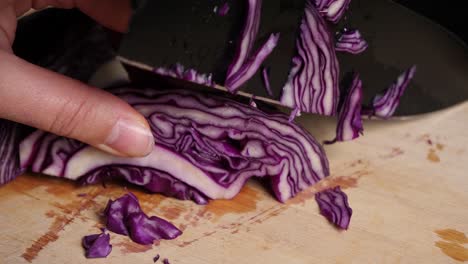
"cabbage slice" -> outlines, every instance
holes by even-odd
[[[79,142],[38,130],[25,139],[20,146],[21,168],[29,168],[34,172],[92,183],[101,178],[122,178],[155,192],[160,192],[179,198],[191,199],[200,203],[206,203],[206,199],[231,199],[239,192],[247,180],[252,177],[269,177],[274,194],[279,201],[283,202],[310,186],[329,175],[328,161],[323,149],[309,133],[297,124],[288,121],[288,116],[281,113],[267,114],[256,108],[227,99],[188,91],[172,91],[140,90],[129,88],[121,88],[112,92],[125,100],[146,117],[150,124],[156,143],[152,152],[145,157],[137,158],[116,157]],[[159,182],[163,177],[167,181],[163,184]]]

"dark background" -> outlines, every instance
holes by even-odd
[[[468,9],[465,8],[466,4],[464,0],[445,0],[441,1],[421,0],[397,0],[395,1],[437,22],[456,34],[468,44],[468,20],[466,17]]]
[[[109,43],[102,36],[102,28],[96,26],[93,21],[75,10],[59,10],[49,9],[48,11],[20,20],[16,38],[13,48],[17,55],[31,62],[81,80],[85,81],[93,74],[94,67],[114,56],[109,51]],[[423,0],[395,0],[395,1],[436,22],[454,33],[467,44],[468,42],[468,20],[465,19],[466,11],[463,4],[464,1],[456,0],[433,1]],[[83,35],[88,36],[83,39]],[[30,45],[31,41],[35,45]]]

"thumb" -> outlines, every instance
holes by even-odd
[[[96,147],[113,154],[125,156],[144,156],[153,150],[154,140],[145,118],[125,102],[113,95],[102,90],[90,87],[82,83],[31,64],[5,51],[0,50],[0,117],[25,124],[63,136],[73,138]]]

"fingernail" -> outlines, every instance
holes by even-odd
[[[105,143],[99,146],[101,149],[117,155],[126,156],[146,156],[154,149],[154,138],[149,128],[143,124],[137,121],[125,119],[119,119],[113,128]]]

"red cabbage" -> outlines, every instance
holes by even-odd
[[[339,96],[338,82],[339,72],[339,65],[336,57],[334,43],[329,31],[325,22],[311,2],[308,0],[306,3],[305,14],[300,26],[300,34],[296,41],[297,54],[292,61],[293,65],[289,74],[288,80],[283,88],[283,92],[280,100],[282,104],[293,109],[297,108],[302,112],[313,113],[325,115],[332,115],[336,114],[337,107]]]
[[[290,113],[290,115],[288,119],[289,122],[293,122],[296,116],[297,117],[301,115],[301,114],[300,110],[298,109],[300,108],[294,108]]]
[[[354,74],[350,87],[348,89],[343,102],[340,107],[340,111],[338,115],[338,121],[336,134],[336,138],[330,142],[325,143],[332,143],[338,141],[345,141],[352,140],[358,137],[363,131],[362,119],[361,114],[363,92],[362,91],[362,83],[359,78],[359,74]]]
[[[178,63],[173,66],[169,68],[161,67],[156,68],[152,71],[163,76],[169,76],[175,78],[184,80],[208,86],[214,86],[214,83],[212,79],[212,74],[203,74],[199,73],[194,69],[185,69],[184,66]]]
[[[257,104],[255,102],[255,96],[252,96],[249,101],[249,105],[252,107],[257,108]]]
[[[8,120],[0,119],[0,182],[0,186],[12,180],[24,172],[19,163],[19,144],[21,135],[20,131],[21,125],[14,122]]]
[[[166,179],[169,175],[187,186],[184,190],[190,190],[212,199],[229,199],[234,197],[250,177],[269,177],[274,192],[278,200],[283,202],[330,174],[327,159],[323,149],[307,131],[293,122],[288,122],[288,116],[284,114],[267,114],[258,109],[221,97],[203,95],[192,91],[163,91],[127,89],[124,88],[112,91],[128,102],[148,119],[157,143],[152,153],[145,157],[132,159],[113,156],[72,140],[39,131],[32,134],[21,143],[21,164],[35,172],[72,179],[86,178],[100,169],[105,175],[109,169],[112,175],[123,174],[125,179],[132,179],[144,186],[151,182],[152,170],[165,172]],[[193,195],[183,194],[193,199]]]
[[[335,45],[335,50],[340,51],[347,52],[353,54],[359,54],[363,52],[367,49],[368,45],[368,44],[357,29],[346,29],[342,31],[341,31],[337,41]]]
[[[413,77],[416,71],[416,67],[414,65],[397,77],[397,80],[393,83],[384,91],[373,98],[371,107],[368,107],[362,112],[366,115],[373,115],[382,118],[390,118],[394,113],[399,104],[401,96],[402,96],[406,88],[409,84]]]
[[[273,96],[269,79],[269,68],[266,68],[266,67],[262,69],[262,80],[268,95],[271,96]]]
[[[112,250],[112,245],[110,245],[110,236],[109,234],[105,234],[104,230],[101,234],[96,234],[90,235],[83,237],[82,244],[85,250],[85,254],[86,258],[104,258],[108,256]]]
[[[190,199],[199,204],[207,204],[207,199],[204,194],[167,173],[156,168],[134,166],[130,164],[113,164],[113,166],[100,166],[89,170],[86,175],[80,178],[83,184],[92,184],[108,180],[123,179],[135,185],[142,186],[151,192],[158,193],[184,200]],[[65,138],[62,138],[52,134],[40,131],[36,131],[21,143],[21,165],[24,169],[29,166],[33,172],[41,172],[45,174],[61,177],[71,178],[65,172],[68,162],[73,161],[72,157],[84,150],[87,146],[77,141]]]
[[[268,39],[259,50],[248,59],[241,67],[236,73],[231,75],[226,79],[225,84],[229,91],[233,93],[237,91],[239,87],[249,80],[258,70],[263,62],[273,50],[277,45],[279,39],[280,33],[271,34]]]
[[[106,227],[111,231],[120,234],[129,236],[134,242],[145,245],[152,244],[155,240],[168,239],[174,239],[183,233],[180,230],[170,223],[165,220],[155,216],[149,217],[142,211],[137,198],[131,192],[113,201],[110,200],[104,212],[106,219]]]
[[[331,223],[335,224],[338,228],[343,229],[348,229],[348,228],[352,214],[352,209],[349,207],[348,200],[346,195],[339,186],[332,189],[328,189],[320,192],[315,195],[315,198],[318,204],[320,209],[320,213],[328,219]]]
[[[348,8],[351,1],[352,0],[313,0],[315,1],[315,5],[319,11],[327,20],[332,22],[334,23],[338,23]]]
[[[169,260],[166,258],[164,259],[163,260],[163,264],[170,264]]]
[[[239,70],[244,64],[250,54],[253,47],[254,42],[258,32],[260,21],[262,0],[248,0],[248,8],[243,30],[242,31],[237,48],[237,50],[232,62],[228,68],[226,80],[231,78],[236,75]]]
[[[230,9],[229,3],[227,2],[220,6],[222,7],[216,7],[218,8],[214,11],[220,16],[226,16],[228,13]]]
[[[132,194],[130,193],[114,201],[110,200],[107,205],[104,211],[106,218],[106,227],[111,231],[118,234],[129,236],[130,234],[127,225],[126,221],[128,216],[137,213],[142,212],[137,198]]]
[[[158,253],[153,259],[154,264],[155,263],[159,260],[160,256]]]
[[[111,181],[118,179],[122,179],[133,184],[143,187],[153,193],[160,193],[166,196],[175,198],[181,200],[191,200],[198,204],[208,204],[208,198],[203,193],[181,181],[175,178],[166,172],[152,168],[134,166],[118,165],[113,165],[99,168],[90,173],[85,177],[80,178],[83,184],[95,184],[100,182]]]

